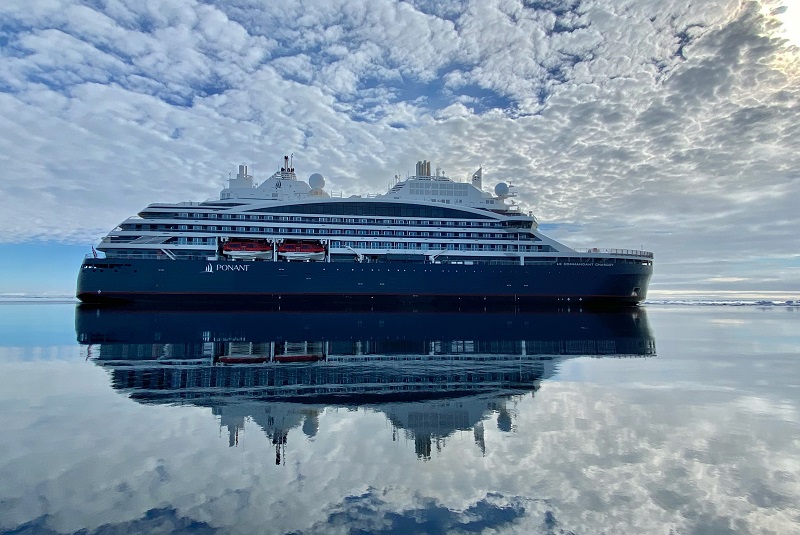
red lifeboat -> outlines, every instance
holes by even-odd
[[[319,243],[299,242],[286,242],[278,246],[278,254],[286,260],[315,261],[324,260],[326,251],[325,246]]]
[[[303,243],[285,243],[280,245],[278,249],[279,253],[325,253],[325,248],[321,244]]]
[[[232,258],[247,259],[259,258],[264,259],[271,258],[273,250],[272,244],[265,242],[261,242],[253,240],[233,240],[225,243],[222,249],[223,254]]]

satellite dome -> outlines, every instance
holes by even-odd
[[[309,176],[308,182],[309,186],[313,189],[320,189],[324,188],[325,184],[325,180],[323,176],[319,173],[315,173]]]
[[[496,195],[499,197],[507,196],[509,193],[509,186],[505,183],[501,182],[496,185],[494,190]]]

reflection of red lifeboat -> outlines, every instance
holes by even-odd
[[[325,256],[325,247],[319,243],[288,242],[278,246],[278,254],[282,257],[288,260],[324,260]]]
[[[267,357],[263,356],[220,356],[218,359],[219,362],[226,364],[254,364],[263,363],[267,361]]]
[[[320,355],[311,355],[308,354],[304,355],[277,355],[273,358],[277,362],[289,363],[292,362],[313,362],[317,361],[324,360],[324,356]]]
[[[238,240],[236,241],[229,241],[224,244],[222,250],[224,255],[234,258],[247,259],[260,258],[264,259],[272,257],[272,245],[269,243],[250,240]]]

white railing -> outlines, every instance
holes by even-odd
[[[172,236],[142,236],[127,243],[138,244],[162,244],[167,242]]]
[[[585,248],[581,249],[574,249],[578,252],[583,253],[597,253],[636,257],[653,259],[654,256],[652,252],[640,250],[618,249],[599,248]]]
[[[115,251],[110,258],[108,255],[96,257],[102,259],[116,260],[131,259],[158,259],[169,260],[171,257],[160,250],[156,253],[149,250],[141,253],[135,253],[129,252],[121,254]],[[215,252],[210,250],[203,254],[186,254],[177,249],[171,249],[170,252],[174,258],[171,259],[206,259],[211,256],[214,256]],[[93,254],[86,254],[84,258],[93,258]],[[98,251],[98,255],[104,254]]]

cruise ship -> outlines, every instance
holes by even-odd
[[[317,305],[371,303],[523,305],[558,302],[630,305],[644,301],[653,268],[652,252],[621,249],[572,249],[542,234],[534,215],[521,210],[508,183],[497,183],[492,194],[483,190],[483,170],[478,168],[469,181],[454,181],[437,168],[432,174],[430,161],[417,162],[415,174],[395,181],[385,194],[344,197],[325,190],[324,176],[314,172],[306,181],[298,179],[290,157],[284,157],[281,169],[258,185],[244,164],[216,200],[151,205],[121,223],[103,239],[92,256],[85,258],[79,273],[76,296],[83,302],[221,302]]]

